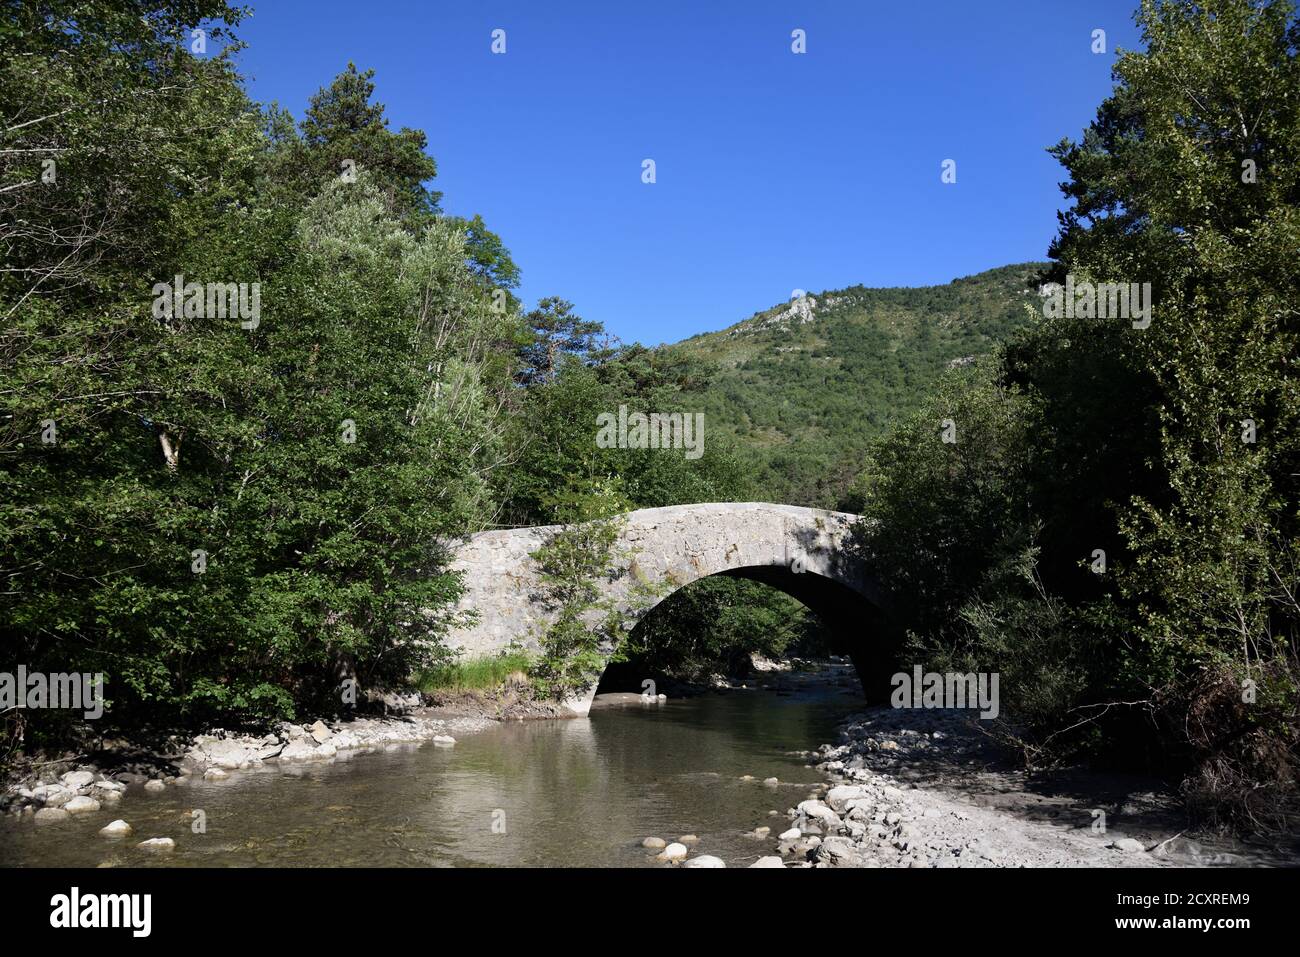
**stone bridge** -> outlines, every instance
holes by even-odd
[[[710,503],[638,510],[627,514],[619,548],[628,553],[604,587],[627,617],[628,630],[656,604],[677,589],[710,575],[725,575],[750,579],[778,588],[809,607],[830,630],[836,650],[851,657],[870,697],[878,697],[887,680],[881,669],[886,631],[880,592],[843,544],[857,515],[768,503]],[[470,656],[497,654],[514,641],[534,650],[554,615],[540,603],[538,569],[530,556],[559,525],[485,531],[472,536],[458,548],[452,570],[463,572],[466,589],[458,610],[476,612],[476,622],[451,632],[447,642]],[[650,602],[635,611],[634,583],[638,581],[664,584]],[[589,706],[594,687],[583,701],[569,703],[581,713]]]

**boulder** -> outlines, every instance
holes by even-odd
[[[820,800],[805,800],[797,806],[798,812],[814,820],[821,822],[828,828],[838,828],[842,823],[834,811]]]
[[[309,736],[318,744],[322,744],[329,740],[333,736],[333,732],[319,719],[306,730]]]
[[[850,800],[866,798],[869,793],[868,789],[860,785],[840,785],[830,789],[826,796],[826,802],[835,812],[844,812]]]
[[[667,861],[678,861],[686,858],[688,854],[688,848],[682,843],[675,842],[668,844],[655,859]]]
[[[78,796],[73,798],[64,806],[64,810],[71,814],[85,813],[94,812],[100,810],[101,806],[100,802],[92,797],[84,796]]]
[[[73,771],[63,774],[60,779],[61,783],[67,788],[74,791],[80,788],[91,785],[94,781],[94,775],[91,771]]]
[[[64,821],[70,818],[69,812],[60,807],[43,807],[35,812],[35,819],[37,823],[43,824]]]

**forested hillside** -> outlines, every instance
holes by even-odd
[[[850,288],[800,296],[721,331],[696,336],[664,350],[702,363],[703,373],[682,398],[694,409],[703,409],[711,442],[722,436],[732,439],[754,482],[751,496],[775,502],[841,508],[868,444],[916,409],[944,371],[989,353],[1028,323],[1044,263],[1004,266],[934,287]]]

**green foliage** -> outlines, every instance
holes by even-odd
[[[622,564],[633,556],[631,551],[618,545],[628,504],[612,481],[596,481],[587,486],[571,482],[566,491],[554,497],[554,512],[562,524],[532,556],[539,569],[542,588],[539,600],[556,617],[539,640],[541,655],[529,673],[541,694],[561,700],[591,688],[622,641],[624,618],[605,587],[619,575]],[[649,595],[638,585],[633,594]],[[635,618],[635,608],[624,610]]]
[[[869,289],[859,286],[816,294],[811,322],[788,315],[789,306],[775,307],[721,332],[700,335],[661,350],[669,357],[693,360],[708,370],[685,385],[684,400],[705,413],[712,442],[733,438],[751,484],[746,498],[841,509],[869,444],[911,414],[947,368],[990,353],[1026,323],[1024,304],[1036,299],[1037,264],[1004,267],[934,287]]]
[[[119,723],[255,719],[338,705],[338,679],[355,676],[363,687],[395,683],[435,658],[458,587],[441,543],[477,525],[491,509],[488,474],[503,456],[497,414],[512,383],[499,345],[515,336],[516,321],[493,309],[482,258],[461,222],[438,217],[421,136],[386,131],[367,75],[350,70],[316,100],[300,133],[281,110],[258,114],[226,59],[191,56],[184,28],[202,17],[237,19],[220,4],[42,5],[53,21],[5,6],[6,55],[0,85],[6,116],[18,119],[5,144],[34,152],[3,155],[4,227],[12,268],[0,275],[0,529],[0,617],[7,667],[20,660],[33,670],[105,672],[112,719]],[[260,283],[261,316],[253,329],[232,318],[159,314],[153,286],[180,273],[189,281]],[[341,180],[333,164],[346,152],[359,160],[355,182]],[[41,182],[39,157],[57,157],[57,182]]]
[[[1300,238],[1300,99],[1299,29],[1291,3],[1218,0],[1197,5],[1147,0],[1138,14],[1146,49],[1121,53],[1115,68],[1116,86],[1080,143],[1063,142],[1051,150],[1069,173],[1063,189],[1074,204],[1062,217],[1048,279],[1152,284],[1154,307],[1150,327],[1137,329],[1126,319],[1038,318],[1007,348],[1000,375],[961,398],[955,418],[976,417],[955,447],[938,447],[924,422],[879,446],[859,495],[864,512],[883,523],[863,529],[866,553],[890,582],[915,653],[942,664],[1001,672],[1009,728],[1031,757],[1043,761],[1104,740],[1108,757],[1146,753],[1190,773],[1187,795],[1199,810],[1254,824],[1285,817],[1300,736],[1300,604],[1299,424],[1295,356],[1300,353],[1295,249]],[[993,429],[980,431],[981,410],[1006,409]],[[1097,549],[1107,553],[1103,575],[1088,567]]]
[[[527,672],[532,665],[533,656],[521,650],[508,650],[498,655],[447,661],[424,670],[416,676],[414,684],[423,691],[434,693],[441,691],[454,693],[473,692],[493,692],[519,675]]]
[[[682,680],[700,681],[720,672],[730,675],[748,673],[753,655],[778,660],[790,654],[825,653],[824,639],[817,619],[800,603],[773,588],[753,581],[714,575],[694,582],[668,595],[630,633],[623,647],[624,657],[635,661],[642,672],[657,671]]]

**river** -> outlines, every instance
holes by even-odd
[[[746,866],[771,850],[774,842],[745,836],[757,826],[788,827],[784,811],[804,799],[822,776],[795,753],[834,739],[837,722],[861,703],[850,672],[837,684],[818,682],[794,693],[750,690],[683,698],[652,706],[597,707],[587,718],[509,723],[461,739],[455,748],[403,746],[313,765],[269,765],[216,782],[197,780],[154,794],[133,786],[121,804],[62,823],[41,826],[11,817],[0,823],[0,864],[60,866],[658,866],[640,842],[649,835],[671,841],[690,833],[701,839],[691,852],[721,857],[729,867]],[[117,817],[129,821],[135,832],[125,840],[100,837],[98,829]],[[154,836],[174,838],[174,852],[149,852],[134,845]],[[774,787],[761,783],[771,776],[782,782]],[[199,819],[206,833],[193,833]]]

